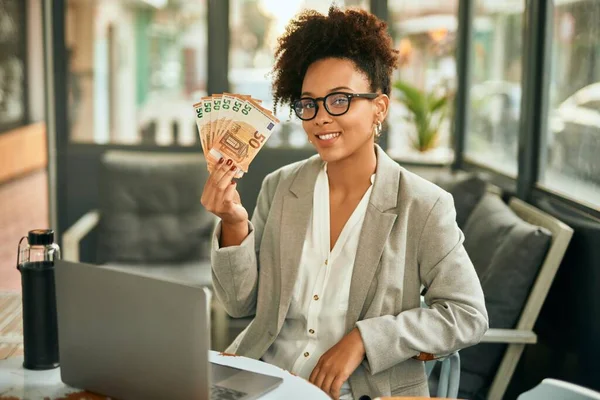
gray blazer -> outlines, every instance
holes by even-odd
[[[457,226],[452,196],[435,185],[402,168],[376,145],[377,157],[376,177],[361,233],[352,277],[346,321],[346,332],[358,326],[366,349],[366,358],[349,379],[354,397],[396,395],[429,396],[423,362],[411,358],[419,353],[446,354],[477,343],[488,328],[488,320],[481,286],[473,266],[463,246],[464,236]],[[311,214],[315,181],[323,162],[317,155],[306,160],[286,166],[270,174],[264,179],[250,226],[250,234],[241,245],[219,249],[220,224],[216,229],[212,245],[213,291],[232,317],[255,316],[250,324],[231,345],[228,351],[256,359],[262,357],[279,333],[289,308],[298,271],[302,248]],[[420,285],[428,288],[425,299],[430,308],[420,308]]]

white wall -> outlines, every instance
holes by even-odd
[[[100,143],[110,142],[115,143],[136,143],[138,138],[136,118],[135,41],[135,21],[133,9],[127,7],[127,3],[116,0],[103,0],[96,3],[94,44],[95,48],[95,114],[95,142]],[[114,104],[109,104],[109,74],[113,74],[114,84]],[[108,37],[108,32],[111,25],[114,30],[114,39],[111,49]],[[116,114],[112,116],[115,123],[114,129],[110,132],[109,121],[109,115],[111,111]],[[114,65],[109,65],[109,52],[113,54]]]

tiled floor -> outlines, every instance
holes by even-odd
[[[48,205],[47,172],[43,170],[4,184],[0,184],[0,292],[20,292],[20,275],[16,267],[17,246],[21,237],[27,234],[29,230],[48,227]]]

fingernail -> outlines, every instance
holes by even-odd
[[[222,164],[224,162],[224,158],[221,157],[218,162],[220,164]]]
[[[233,161],[230,159],[228,159],[226,163],[228,165],[232,165]]]
[[[235,180],[232,179],[231,182],[232,186],[233,185],[236,183]]]
[[[238,168],[235,166],[236,165],[232,166],[230,170],[233,171],[234,171]]]

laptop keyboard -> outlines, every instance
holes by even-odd
[[[211,400],[233,400],[242,399],[248,393],[238,391],[228,388],[216,385],[211,385]]]

